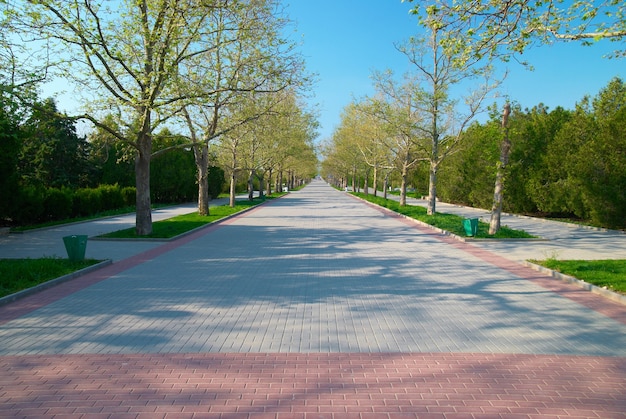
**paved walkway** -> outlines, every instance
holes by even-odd
[[[626,259],[626,232],[602,229],[512,214],[503,213],[501,217],[501,225],[519,230],[523,230],[531,234],[546,240],[543,241],[524,241],[522,245],[516,241],[482,241],[474,243],[478,247],[494,252],[516,261],[525,261],[530,259],[543,260],[552,257],[564,260],[573,260]],[[478,218],[488,224],[492,213],[488,210],[468,207],[440,202],[436,202],[436,212],[455,214],[467,218]],[[407,198],[407,204],[427,207],[428,200]],[[388,195],[388,198],[399,200],[398,196]]]
[[[455,241],[338,192],[319,181],[243,215],[172,242],[154,243],[103,269],[0,308],[0,417],[121,417],[296,418],[489,417],[534,418],[581,417],[626,418],[626,307],[559,281],[544,276],[480,245]]]

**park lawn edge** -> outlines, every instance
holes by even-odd
[[[536,236],[530,234],[522,230],[515,230],[503,225],[497,235],[488,235],[489,224],[478,220],[478,234],[475,236],[467,236],[464,231],[462,225],[465,218],[454,214],[437,213],[433,216],[429,216],[425,214],[426,209],[422,207],[408,204],[403,207],[398,207],[398,209],[404,208],[406,211],[398,211],[395,207],[399,204],[394,200],[352,192],[351,195],[357,198],[395,213],[451,236],[456,239],[461,241],[502,240],[545,240]],[[383,200],[391,205],[380,205],[377,201]],[[418,212],[421,214],[412,214],[412,212]],[[458,227],[453,226],[452,224],[458,225]]]
[[[36,282],[20,288],[11,290],[10,292],[0,291],[0,306],[60,284],[99,269],[112,263],[110,259],[103,260],[89,259],[85,259],[81,261],[84,266],[74,270],[68,269],[65,274],[59,276],[58,272],[54,273],[40,273],[41,275]],[[58,264],[60,261],[67,264],[76,263],[64,258],[40,258],[38,259],[26,258],[20,259],[0,259],[0,265],[7,263],[19,263],[32,265],[34,263],[40,266],[47,264]],[[7,280],[6,273],[3,276],[3,281]],[[8,281],[15,280],[15,278],[9,277]]]
[[[539,272],[546,274],[552,277],[580,287],[595,294],[600,295],[610,300],[626,305],[626,292],[622,292],[611,287],[607,286],[601,286],[593,283],[594,281],[591,277],[584,280],[548,267],[546,266],[548,261],[544,260],[538,260],[530,259],[523,264]],[[614,260],[620,261],[626,264],[626,259],[611,259]],[[585,260],[584,262],[602,262],[602,260],[594,261]],[[571,261],[563,260],[558,262],[569,262]]]
[[[233,209],[228,204],[211,207],[209,216],[201,216],[194,212],[180,215],[163,220],[157,221],[153,223],[153,234],[146,236],[137,236],[134,227],[115,231],[94,237],[89,239],[100,240],[126,240],[149,241],[153,240],[162,241],[171,241],[192,233],[207,226],[246,212],[272,199],[283,196],[283,194],[277,195],[272,195],[265,199],[241,200],[237,202]],[[179,222],[184,222],[193,223],[193,225],[176,229],[172,232],[167,232],[169,226]],[[226,209],[226,213],[219,214],[221,209]],[[214,214],[217,210],[218,214]]]

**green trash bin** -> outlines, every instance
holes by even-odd
[[[466,235],[471,237],[476,236],[476,235],[478,231],[478,218],[473,218],[471,219],[467,219],[463,220],[463,224],[465,231]]]
[[[76,261],[84,260],[88,236],[86,235],[72,235],[63,237],[63,239],[68,256],[69,260]]]

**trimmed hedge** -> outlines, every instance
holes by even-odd
[[[117,209],[135,205],[135,187],[126,187],[122,188],[118,185],[102,185],[97,188],[84,188],[73,190],[66,188],[59,188],[25,187],[21,188],[16,198],[17,204],[11,218],[14,224],[21,225],[30,225],[48,221],[61,220],[76,217],[90,216],[104,211]]]

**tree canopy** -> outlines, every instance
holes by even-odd
[[[442,21],[442,31],[459,34],[455,37],[447,37],[442,40],[444,46],[448,49],[463,53],[466,60],[472,57],[497,56],[507,59],[513,56],[517,56],[535,43],[549,43],[556,40],[569,41],[581,41],[584,45],[604,39],[621,44],[626,37],[626,5],[622,0],[582,1],[547,0],[515,0],[511,1],[485,0],[405,0],[416,5],[412,10],[424,22],[436,14]],[[620,45],[612,56],[621,57],[626,54],[626,50]]]

